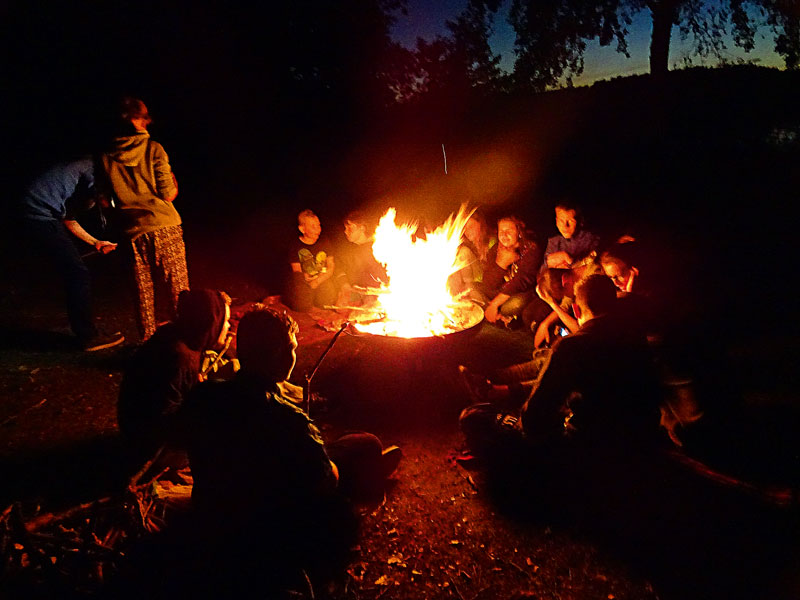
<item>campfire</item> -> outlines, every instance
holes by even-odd
[[[418,235],[418,222],[396,225],[396,209],[390,208],[382,217],[376,231],[372,249],[375,259],[385,266],[389,283],[365,291],[375,297],[375,303],[358,311],[353,320],[355,328],[361,332],[375,335],[408,338],[440,336],[470,328],[483,319],[482,309],[463,295],[453,296],[448,289],[447,281],[451,275],[466,266],[458,258],[458,249],[464,227],[472,213],[463,206],[456,215],[452,215],[441,225],[432,231],[426,231]]]

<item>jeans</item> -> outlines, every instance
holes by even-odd
[[[30,219],[24,224],[36,251],[55,266],[62,278],[65,292],[67,313],[71,328],[82,343],[97,335],[91,304],[91,283],[90,274],[73,241],[74,237],[59,220],[38,220]]]

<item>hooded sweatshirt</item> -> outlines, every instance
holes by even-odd
[[[163,325],[134,354],[124,373],[117,406],[119,428],[125,436],[149,450],[154,450],[171,436],[175,415],[189,391],[198,381],[202,352],[216,345],[226,316],[226,304],[218,291],[205,289],[181,291],[178,304],[178,317],[175,322]]]
[[[102,160],[111,188],[117,202],[117,225],[126,236],[132,239],[141,234],[167,227],[181,224],[181,218],[171,202],[164,200],[177,192],[167,154],[159,143],[151,140],[148,132],[143,131],[115,138],[111,151],[103,155]]]

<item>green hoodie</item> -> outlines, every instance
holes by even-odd
[[[141,234],[167,227],[181,224],[181,218],[171,202],[164,200],[175,193],[176,189],[167,155],[162,146],[151,139],[148,132],[138,132],[134,134],[115,138],[113,142],[113,149],[101,157],[116,201],[118,225],[124,234],[132,239]]]

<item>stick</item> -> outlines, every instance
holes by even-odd
[[[461,600],[465,600],[454,580],[451,576],[448,575],[448,580],[449,578],[451,582],[456,593]]]
[[[306,571],[302,570],[303,575],[307,583],[310,594],[311,600],[315,599],[314,589],[309,577]]]
[[[310,400],[311,396],[310,389],[310,383],[322,362],[339,337],[349,325],[349,321],[345,321],[334,335],[327,347],[317,361],[310,373],[306,373],[304,391],[305,395],[306,415],[310,417]]]
[[[3,426],[14,420],[15,420],[33,410],[41,406],[48,401],[44,399],[37,403],[27,408],[21,412],[15,415],[10,416],[0,423],[0,426]]]
[[[222,348],[214,359],[202,372],[203,375],[212,371],[222,358],[231,345],[233,338],[235,334],[230,332],[226,337],[224,344]]]
[[[100,499],[75,506],[58,513],[47,513],[39,516],[31,520],[24,524],[27,531],[35,533],[38,529],[51,523],[64,520],[93,507],[109,503],[113,499],[110,497],[105,497]]]

